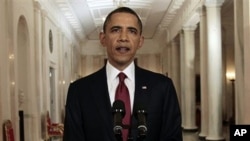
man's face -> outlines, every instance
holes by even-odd
[[[133,15],[128,13],[117,13],[113,14],[110,20],[107,24],[105,33],[100,33],[100,41],[103,46],[106,47],[109,61],[113,66],[120,70],[122,70],[128,66],[134,59],[136,52],[142,45],[144,40],[143,36],[140,35],[140,30],[137,18]]]

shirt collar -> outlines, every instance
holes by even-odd
[[[121,71],[120,71],[110,64],[108,60],[107,62],[106,69],[107,74],[107,78],[112,81],[112,80],[116,79],[117,76]],[[123,70],[122,72],[126,74],[128,79],[134,82],[134,78],[135,68],[134,62],[132,62],[128,67]]]

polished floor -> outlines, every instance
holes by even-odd
[[[193,132],[188,132],[184,131],[183,134],[183,141],[203,141],[205,140],[201,140],[199,137],[199,131]],[[223,127],[223,131],[224,141],[230,141],[229,138],[229,125],[227,124],[226,123]]]
[[[183,131],[183,141],[207,141],[203,139],[203,140],[199,138],[199,131],[192,132],[190,131],[186,132],[188,131]],[[223,132],[224,140],[222,141],[230,141],[229,138],[229,125],[227,124],[226,123],[223,127]],[[52,138],[54,139],[50,138],[52,139],[46,140],[47,141],[61,141],[63,139],[59,138],[60,139],[58,140],[58,138]]]

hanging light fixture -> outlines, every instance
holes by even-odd
[[[114,5],[117,7],[122,7],[127,5],[129,1],[130,0],[113,0]]]

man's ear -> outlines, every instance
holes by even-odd
[[[99,34],[99,38],[100,42],[104,48],[105,46],[105,33],[104,32],[100,32]]]
[[[142,47],[144,42],[144,36],[141,35],[138,47],[138,49]]]

